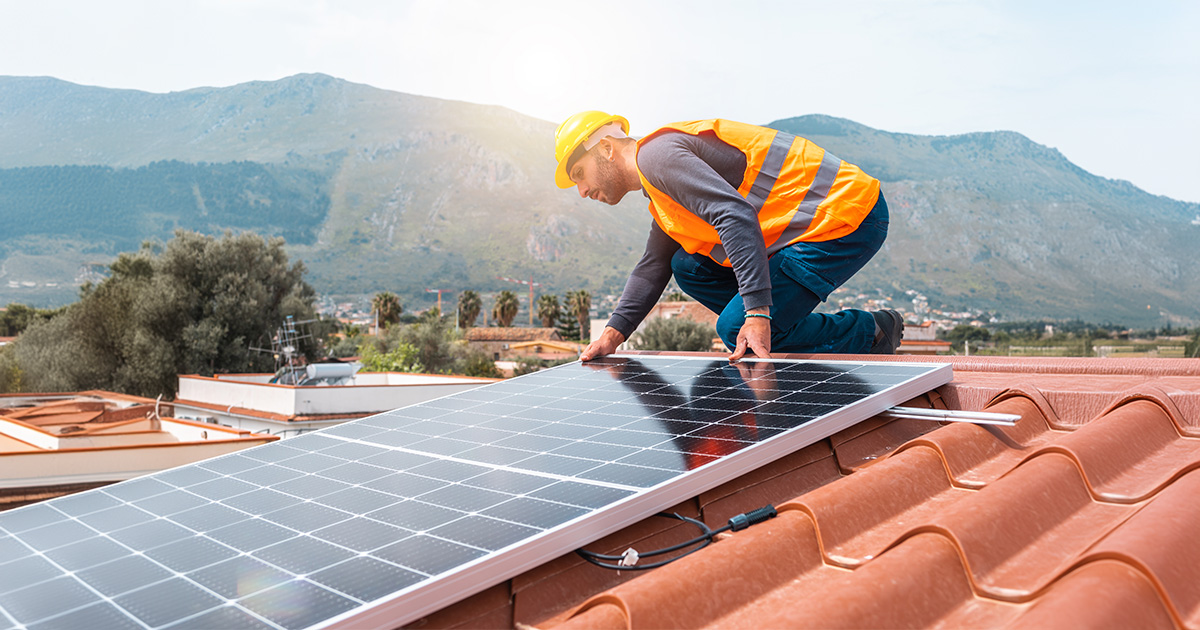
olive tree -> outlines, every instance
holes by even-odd
[[[689,319],[677,318],[656,318],[645,323],[639,331],[633,335],[630,344],[634,349],[643,350],[674,351],[710,351],[716,333],[713,327]]]
[[[303,279],[303,264],[289,263],[281,237],[268,240],[251,232],[214,237],[181,230],[164,246],[145,244],[138,252],[121,254],[111,266],[111,276],[96,285],[83,287],[80,300],[46,322],[34,322],[13,345],[26,391],[70,391],[104,389],[147,396],[174,395],[179,374],[191,373],[209,375],[220,372],[270,371],[274,367],[271,355],[252,348],[271,348],[272,336],[288,314],[302,321],[314,318],[314,291]],[[313,358],[319,349],[314,343],[300,349]]]

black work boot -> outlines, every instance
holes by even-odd
[[[875,321],[876,331],[870,354],[894,354],[901,343],[904,325],[903,318],[898,311],[889,309],[877,311],[871,313]]]

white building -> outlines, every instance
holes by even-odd
[[[360,373],[347,380],[349,384],[301,386],[270,383],[273,374],[220,375],[212,377],[190,375],[180,376],[177,397],[173,404],[175,416],[252,432],[288,437],[338,424],[347,421],[453,394],[492,382],[497,379],[439,375],[399,373]]]

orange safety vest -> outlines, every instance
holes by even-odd
[[[756,209],[768,256],[798,241],[827,241],[852,233],[876,204],[879,193],[879,181],[852,164],[841,160],[804,138],[767,128],[720,119],[670,124],[637,141],[639,146],[666,130],[676,130],[695,135],[711,131],[721,140],[746,154],[746,170],[738,192]],[[649,210],[659,227],[691,254],[702,253],[723,266],[731,266],[716,229],[649,183],[639,168],[639,177],[650,198]]]

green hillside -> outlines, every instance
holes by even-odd
[[[6,225],[6,240],[33,235],[51,235],[104,242],[126,250],[135,249],[146,239],[166,240],[176,228],[213,233],[224,229],[246,230],[283,237],[291,244],[312,244],[328,213],[329,197],[323,189],[327,176],[314,171],[248,162],[217,164],[191,164],[171,160],[133,169],[124,169],[101,166],[55,166],[0,169],[0,224]]]
[[[502,108],[395,93],[322,75],[299,75],[281,80],[163,94],[80,86],[49,78],[0,77],[0,221],[8,228],[0,244],[0,302],[16,299],[47,306],[73,298],[73,287],[91,267],[143,238],[165,238],[175,226],[209,231],[247,229],[287,237],[291,256],[304,260],[317,291],[345,295],[389,289],[401,293],[411,309],[433,301],[426,288],[490,291],[509,287],[496,276],[533,278],[551,292],[582,288],[617,293],[640,254],[650,222],[642,196],[632,194],[617,208],[586,201],[553,185],[553,124]],[[1182,321],[1200,321],[1200,267],[1192,244],[1200,241],[1199,206],[1150,195],[1125,182],[1097,178],[1072,164],[1059,153],[1010,131],[939,137],[887,133],[846,120],[814,115],[778,121],[771,125],[807,137],[880,178],[892,209],[891,234],[879,256],[852,283],[856,288],[918,289],[937,302],[995,309],[1011,317],[1049,317],[1139,323],[1158,321],[1160,310]]]

